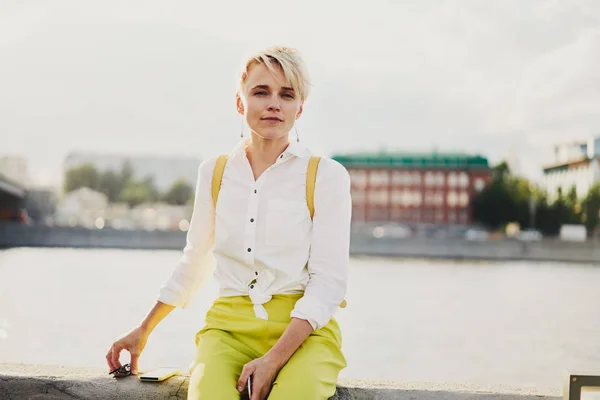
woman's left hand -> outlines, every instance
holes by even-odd
[[[252,395],[249,400],[261,400],[266,399],[271,389],[271,387],[281,367],[277,361],[272,359],[267,356],[263,356],[250,362],[244,366],[237,384],[237,388],[239,392],[243,392],[247,385],[248,378],[252,375]]]

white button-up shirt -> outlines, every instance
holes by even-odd
[[[327,157],[322,158],[319,165],[314,194],[315,212],[312,221],[306,199],[306,176],[310,152],[299,144],[292,142],[270,167],[256,180],[245,152],[247,141],[243,140],[230,154],[224,173],[216,210],[213,205],[211,183],[216,156],[200,164],[193,215],[183,254],[170,277],[160,290],[158,301],[183,308],[188,306],[196,292],[213,272],[220,286],[220,296],[248,295],[254,305],[256,317],[268,319],[263,305],[275,294],[305,293],[297,302],[290,316],[307,320],[315,330],[327,324],[345,296],[348,272],[351,210],[350,181],[349,174],[341,164]]]

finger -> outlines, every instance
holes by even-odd
[[[138,371],[138,365],[139,353],[133,353],[132,351],[131,356],[131,372],[133,375],[137,375]]]
[[[111,372],[118,368],[119,367],[113,360],[114,345],[111,347],[106,355],[106,359],[109,366],[110,371],[108,372]],[[117,358],[118,360],[118,355]]]
[[[262,400],[267,398],[267,394],[266,391],[262,385],[258,384],[256,384],[253,380],[252,395],[250,399],[251,400]]]
[[[120,368],[121,366],[119,359],[121,348],[116,346],[113,346],[111,353],[111,361],[113,365],[114,369]]]
[[[112,363],[112,348],[111,348],[106,355],[106,360],[109,367],[109,372],[114,371],[112,370],[116,369]]]
[[[237,386],[238,392],[242,392],[246,386],[249,377],[252,373],[252,368],[251,364],[246,364],[243,368],[242,372],[238,380]]]

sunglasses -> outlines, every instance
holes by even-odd
[[[126,364],[122,366],[110,372],[109,371],[109,375],[113,375],[114,378],[125,377],[130,375],[131,373],[131,368],[130,364]]]

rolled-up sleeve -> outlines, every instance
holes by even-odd
[[[316,331],[327,324],[343,300],[346,293],[348,274],[350,234],[351,215],[352,209],[350,189],[350,179],[347,170],[339,163],[328,158],[323,158],[319,166],[315,190],[315,211],[313,219],[311,246],[308,264],[309,280],[303,296],[296,304],[290,316],[307,320]]]
[[[214,258],[212,250],[214,243],[214,224],[215,214],[211,191],[212,174],[217,158],[211,158],[201,163],[198,170],[198,175],[192,216],[183,253],[170,276],[160,289],[157,300],[163,303],[178,307],[187,308],[198,290],[214,272]]]

